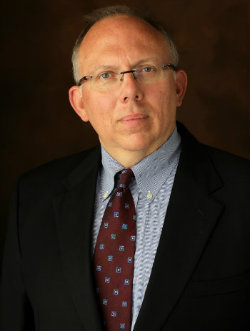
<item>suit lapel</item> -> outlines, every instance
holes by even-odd
[[[210,161],[201,151],[197,142],[191,141],[188,136],[183,141],[190,141],[184,144],[175,180],[159,245],[150,279],[142,306],[135,325],[134,331],[151,330],[160,330],[180,297],[197,264],[211,233],[216,224],[223,207],[212,198],[212,192],[220,188],[221,184]],[[97,174],[100,161],[100,152],[92,151],[79,167],[72,172],[65,181],[66,191],[55,198],[54,203],[63,270],[71,292],[73,301],[86,330],[102,330],[101,315],[97,303],[92,272],[91,249],[93,210]]]
[[[59,239],[60,249],[64,274],[69,285],[70,291],[77,311],[86,330],[102,330],[96,297],[92,271],[91,247],[93,212],[95,197],[96,182],[100,160],[100,152],[99,151],[92,151],[87,157],[68,177],[64,182],[67,189],[67,191],[56,197],[54,201],[54,206],[56,217],[56,221]]]
[[[198,262],[221,213],[223,206],[216,201],[211,197],[211,193],[220,188],[221,184],[220,180],[215,173],[212,164],[200,149],[199,144],[191,139],[191,137],[185,137],[184,141],[189,141],[183,146],[182,153],[174,183],[163,229],[151,275],[142,306],[135,325],[134,331],[145,330],[160,330],[166,322],[169,315],[180,297]]]

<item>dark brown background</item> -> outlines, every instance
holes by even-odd
[[[249,157],[249,9],[248,0],[132,0],[124,1],[94,0],[90,1],[78,0],[2,0],[1,9],[2,44],[1,103],[1,141],[0,145],[2,158],[1,166],[0,225],[0,249],[4,238],[9,196],[16,179],[21,173],[50,160],[88,148],[98,142],[89,125],[83,124],[70,107],[66,92],[73,82],[72,78],[70,57],[73,44],[82,26],[82,15],[97,7],[122,3],[141,9],[157,18],[167,26],[178,46],[181,57],[181,65],[187,72],[189,79],[188,91],[182,107],[178,112],[178,117],[193,133],[200,141],[244,157]]]

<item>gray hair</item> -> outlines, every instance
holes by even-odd
[[[149,24],[161,33],[166,39],[168,43],[170,52],[171,61],[174,66],[178,67],[179,57],[178,52],[176,46],[174,42],[169,35],[165,27],[151,18],[144,16],[140,14],[134,10],[124,5],[118,5],[114,6],[111,6],[97,9],[90,13],[84,16],[84,20],[87,25],[83,29],[77,39],[73,48],[72,59],[73,71],[73,75],[76,85],[80,79],[80,74],[78,56],[78,52],[82,41],[87,33],[94,24],[103,19],[107,17],[118,15],[125,15],[135,17],[143,20]]]

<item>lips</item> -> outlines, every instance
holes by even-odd
[[[127,115],[121,118],[120,121],[128,122],[129,121],[135,121],[142,120],[148,118],[148,115],[144,114],[130,114],[128,115]]]

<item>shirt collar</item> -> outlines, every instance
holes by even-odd
[[[175,129],[172,134],[166,142],[158,149],[131,168],[134,173],[139,192],[140,192],[150,200],[152,201],[178,162],[180,151],[181,138],[175,127]],[[109,197],[115,185],[114,180],[115,174],[125,168],[117,161],[102,147],[101,149],[102,157],[102,168],[101,172],[102,190],[102,199],[104,200]]]

